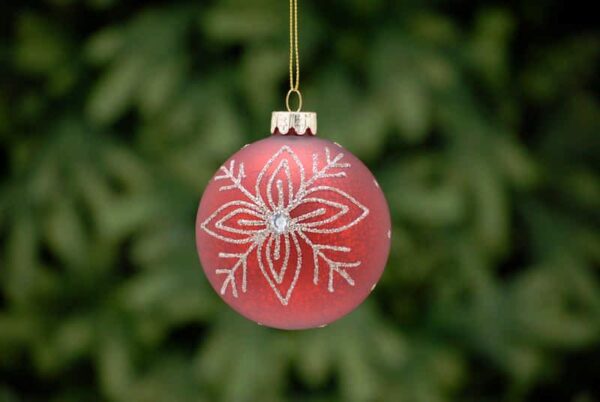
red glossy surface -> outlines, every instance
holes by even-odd
[[[196,224],[196,242],[203,268],[212,286],[231,307],[249,319],[268,326],[286,329],[300,329],[325,325],[349,313],[365,299],[379,279],[385,267],[390,247],[390,216],[384,196],[369,170],[348,151],[329,141],[311,136],[302,137],[274,135],[244,148],[232,156],[222,167],[229,169],[233,160],[232,177],[227,177],[226,171],[219,170],[206,188],[199,206]],[[290,221],[299,220],[294,230],[285,235],[274,232],[267,215],[288,206]],[[313,154],[317,155],[317,173],[330,164],[340,153],[344,156],[326,171],[324,176],[313,181]],[[246,189],[246,194],[235,186],[241,162],[244,173],[239,184]],[[279,258],[275,250],[278,236],[280,241]],[[319,269],[315,275],[315,251]],[[239,256],[247,254],[245,263]],[[359,262],[359,266],[343,266]],[[326,148],[330,155],[327,163]]]

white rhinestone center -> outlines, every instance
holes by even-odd
[[[278,234],[282,234],[288,231],[290,223],[290,219],[289,215],[283,212],[279,212],[272,215],[270,219],[270,224],[273,231]]]

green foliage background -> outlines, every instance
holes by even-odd
[[[463,401],[598,401],[593,389],[600,379],[600,287],[597,268],[600,258],[600,222],[598,64],[600,44],[594,13],[576,2],[548,1],[300,1],[302,80],[307,109],[319,111],[320,135],[340,142],[370,165],[388,196],[394,223],[393,248],[388,267],[376,292],[355,313],[324,329],[290,333],[260,327],[231,312],[210,288],[199,267],[193,237],[195,210],[204,185],[222,161],[244,144],[267,136],[271,110],[281,109],[287,83],[288,3],[282,0],[235,0],[207,1],[26,0],[1,2],[0,20],[0,402],[35,401],[196,402],[209,401],[393,401],[424,402]]]

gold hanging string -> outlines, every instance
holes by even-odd
[[[289,63],[290,85],[290,89],[286,96],[286,105],[288,112],[291,112],[290,103],[290,96],[295,93],[298,98],[298,107],[296,112],[299,112],[302,108],[302,104],[303,102],[301,93],[299,89],[300,79],[300,66],[298,40],[298,0],[290,0],[290,40]]]

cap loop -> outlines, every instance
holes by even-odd
[[[296,111],[294,112],[300,112],[302,108],[303,104],[303,99],[301,93],[298,89],[293,88],[288,91],[288,92],[286,96],[286,107],[288,112],[292,112],[292,110],[290,106],[290,98],[293,93],[297,94],[298,100],[298,107]]]

